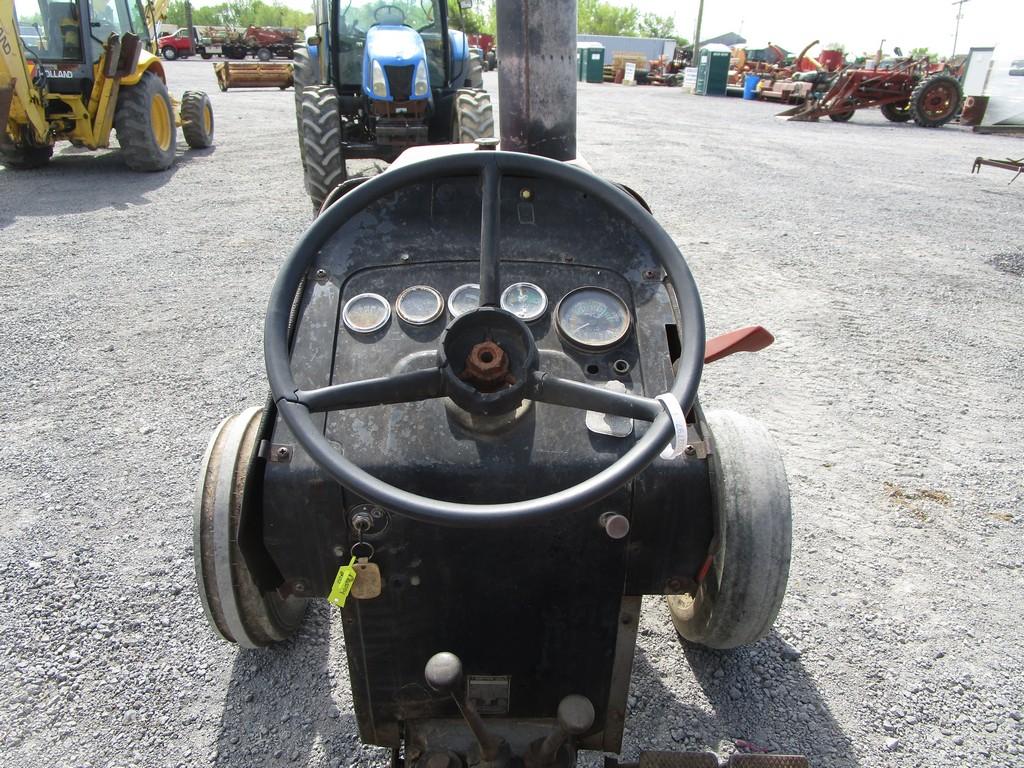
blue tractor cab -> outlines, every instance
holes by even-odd
[[[307,192],[317,212],[331,192],[347,180],[346,159],[371,158],[391,162],[407,147],[429,144],[470,142],[493,136],[493,114],[489,96],[483,89],[481,60],[471,52],[465,32],[449,28],[448,3],[435,0],[320,0],[315,5],[316,25],[307,34],[306,45],[297,47],[294,64],[297,126]]]

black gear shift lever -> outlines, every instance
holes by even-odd
[[[424,675],[427,683],[432,689],[452,696],[467,724],[473,733],[479,745],[482,759],[485,763],[502,764],[507,760],[510,751],[504,739],[488,731],[481,718],[467,698],[463,680],[463,672],[461,660],[454,654],[447,652],[441,652],[431,657],[426,664]]]

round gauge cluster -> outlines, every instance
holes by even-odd
[[[526,282],[518,282],[507,287],[502,294],[500,302],[502,308],[527,323],[531,323],[543,317],[547,310],[548,300],[544,291],[537,285]]]
[[[432,287],[424,285],[417,285],[406,289],[400,294],[394,306],[400,319],[412,325],[427,325],[440,317],[444,309],[444,300],[440,293]]]
[[[554,312],[555,325],[560,335],[573,346],[589,350],[604,350],[619,344],[628,334],[631,327],[631,315],[624,301],[614,293],[604,288],[586,286],[570,291],[558,303]],[[394,310],[401,321],[413,326],[426,326],[441,317],[445,309],[445,299],[435,288],[425,285],[414,285],[403,290],[395,301]],[[345,327],[355,333],[374,333],[388,324],[392,309],[388,300],[376,293],[361,293],[348,300],[343,307],[342,316]],[[541,286],[528,282],[516,282],[505,288],[500,297],[501,308],[528,324],[544,318],[548,310],[548,298]],[[456,287],[447,298],[447,308],[453,319],[480,307],[480,286],[472,282]]]
[[[627,306],[617,295],[603,288],[583,287],[571,291],[562,298],[555,310],[556,323],[560,332],[571,344],[590,349],[607,349],[621,342],[629,332],[632,321]]]

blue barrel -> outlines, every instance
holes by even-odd
[[[752,74],[747,74],[744,79],[743,98],[747,100],[755,100],[757,97],[757,86],[760,81],[760,76]]]

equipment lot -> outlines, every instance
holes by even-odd
[[[888,123],[876,111],[861,111],[848,124],[783,122],[772,104],[687,96],[675,89],[580,85],[579,147],[597,173],[638,190],[683,249],[702,289],[709,336],[758,321],[778,335],[776,344],[758,355],[737,355],[706,369],[701,397],[705,407],[741,409],[772,429],[787,461],[796,527],[790,588],[773,636],[751,648],[722,655],[683,647],[660,600],[647,600],[634,673],[624,756],[646,749],[709,748],[727,754],[736,740],[808,755],[813,766],[1012,766],[1024,762],[1022,485],[1020,468],[1024,445],[1024,186],[994,168],[970,176],[973,157],[1020,157],[1021,140]],[[213,150],[186,152],[163,174],[132,174],[117,157],[62,148],[47,170],[21,173],[0,169],[0,341],[3,363],[0,517],[0,754],[9,766],[386,765],[388,754],[358,745],[340,627],[325,602],[316,603],[297,639],[271,651],[239,652],[214,639],[204,622],[192,572],[192,494],[208,434],[224,416],[263,402],[267,388],[262,362],[262,317],[276,269],[310,219],[296,143],[291,91],[218,91],[208,62],[165,63],[173,93],[197,87],[210,92],[218,129]]]

